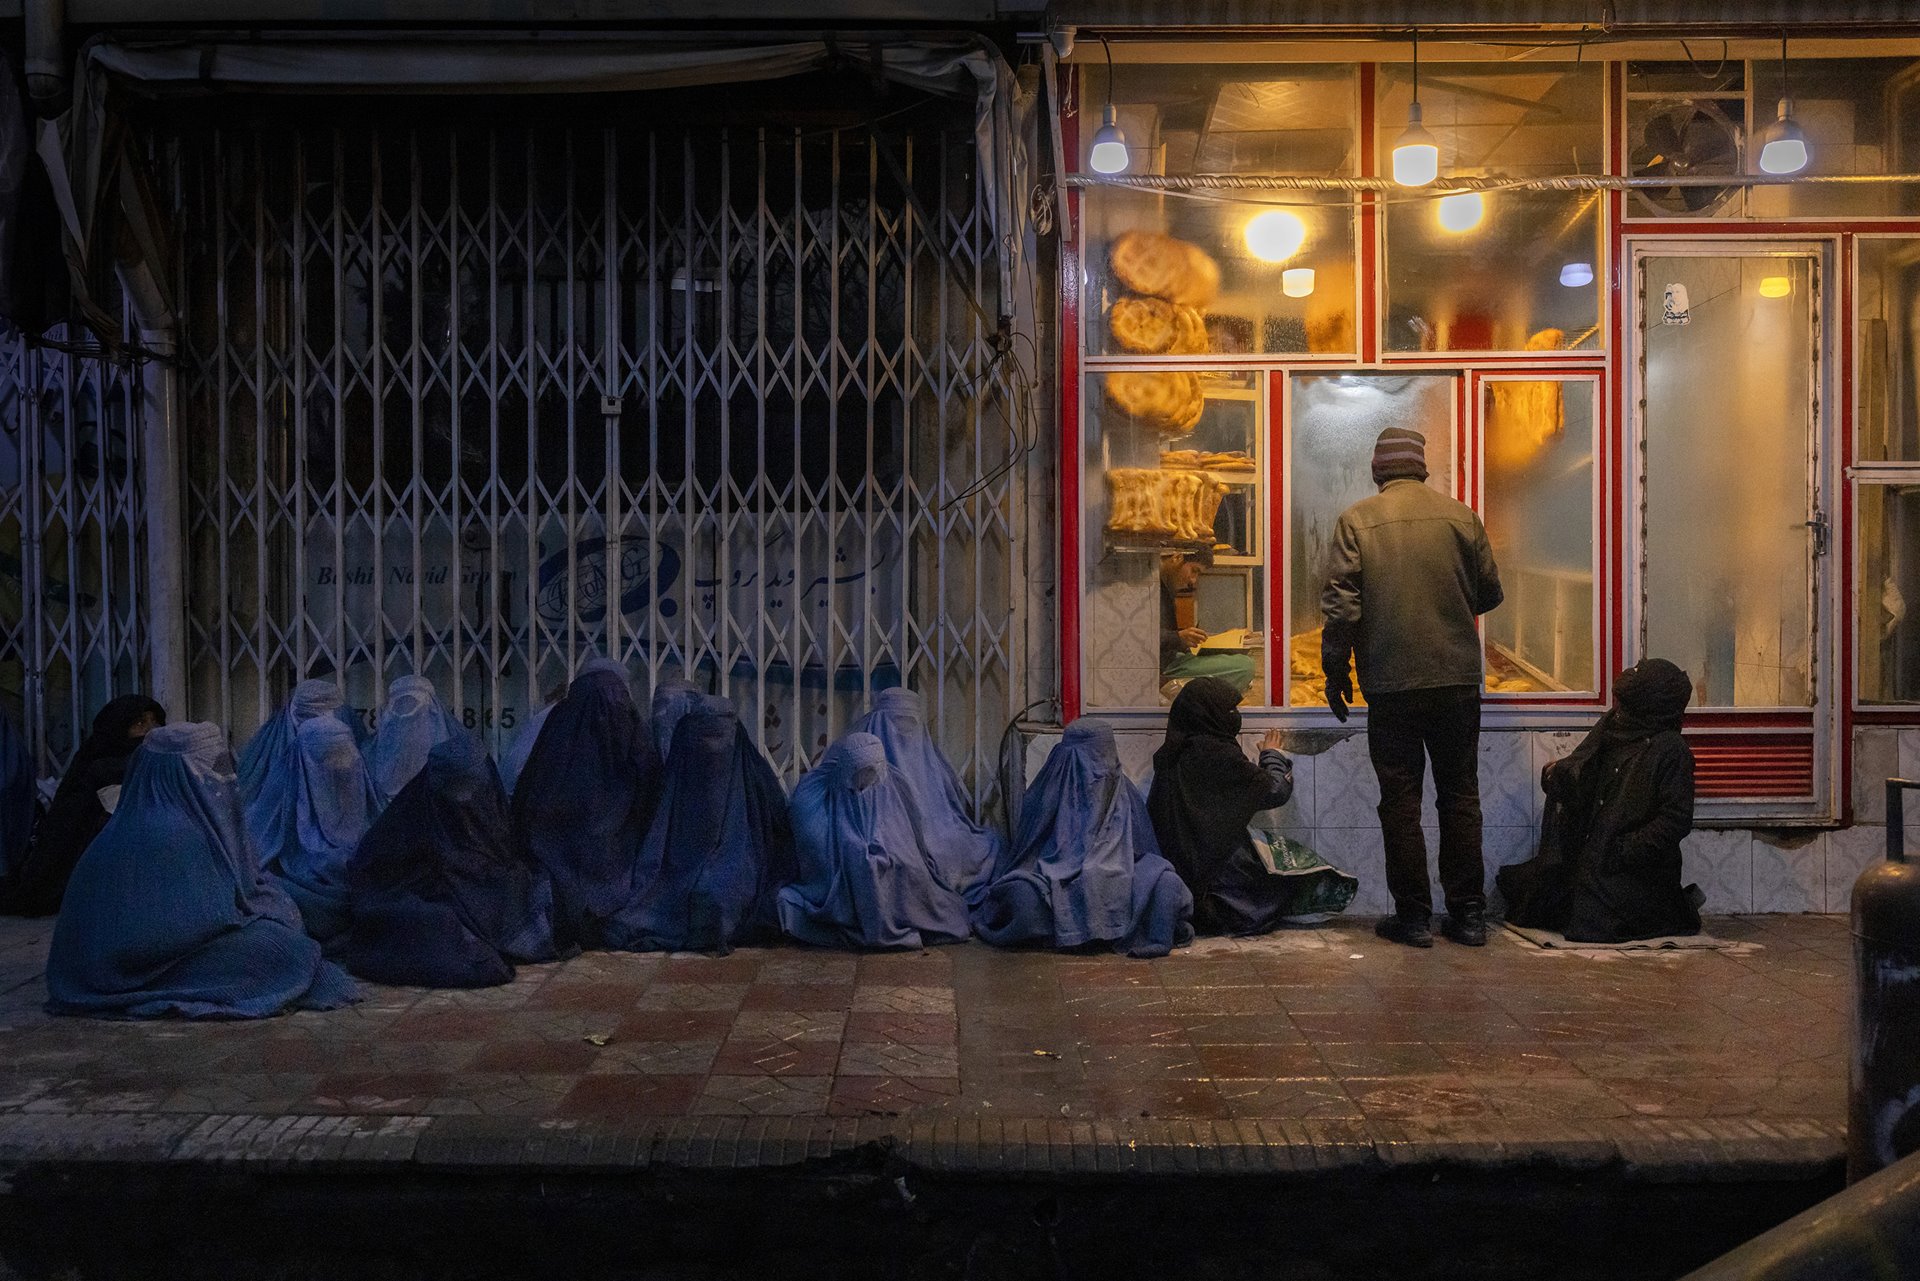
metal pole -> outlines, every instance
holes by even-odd
[[[189,708],[185,653],[185,540],[179,462],[178,372],[172,360],[161,360],[142,371],[141,397],[147,557],[149,694],[176,716],[186,717]],[[142,329],[140,338],[143,348],[169,358],[175,352],[175,337],[171,329]]]

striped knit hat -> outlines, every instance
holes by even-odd
[[[1419,432],[1408,428],[1390,427],[1381,432],[1377,439],[1372,458],[1372,478],[1377,485],[1383,485],[1390,480],[1401,478],[1427,479],[1428,473],[1425,457],[1425,437]]]

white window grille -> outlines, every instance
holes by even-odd
[[[391,677],[418,670],[496,747],[588,656],[615,653],[645,686],[683,671],[734,698],[778,769],[793,778],[861,711],[869,686],[905,683],[925,693],[947,749],[984,798],[1001,730],[1025,695],[1015,539],[1028,494],[1005,339],[997,338],[996,251],[967,122],[834,131],[409,122],[326,126],[271,120],[179,133],[185,296],[182,375],[189,687],[194,710],[246,737],[297,678],[340,674],[352,705],[371,710]]]

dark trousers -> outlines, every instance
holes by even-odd
[[[1476,686],[1448,686],[1367,696],[1368,749],[1378,780],[1381,799],[1378,808],[1384,844],[1387,883],[1397,914],[1404,919],[1427,920],[1432,916],[1432,892],[1420,819],[1425,765],[1430,759],[1436,785],[1440,835],[1439,868],[1448,913],[1456,916],[1485,909],[1481,806],[1478,791],[1477,754],[1480,720],[1480,693]]]

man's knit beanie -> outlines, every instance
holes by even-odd
[[[1390,480],[1400,478],[1427,479],[1428,471],[1425,456],[1425,438],[1420,432],[1408,428],[1390,427],[1381,432],[1377,439],[1372,458],[1372,478],[1377,485],[1383,485]]]

